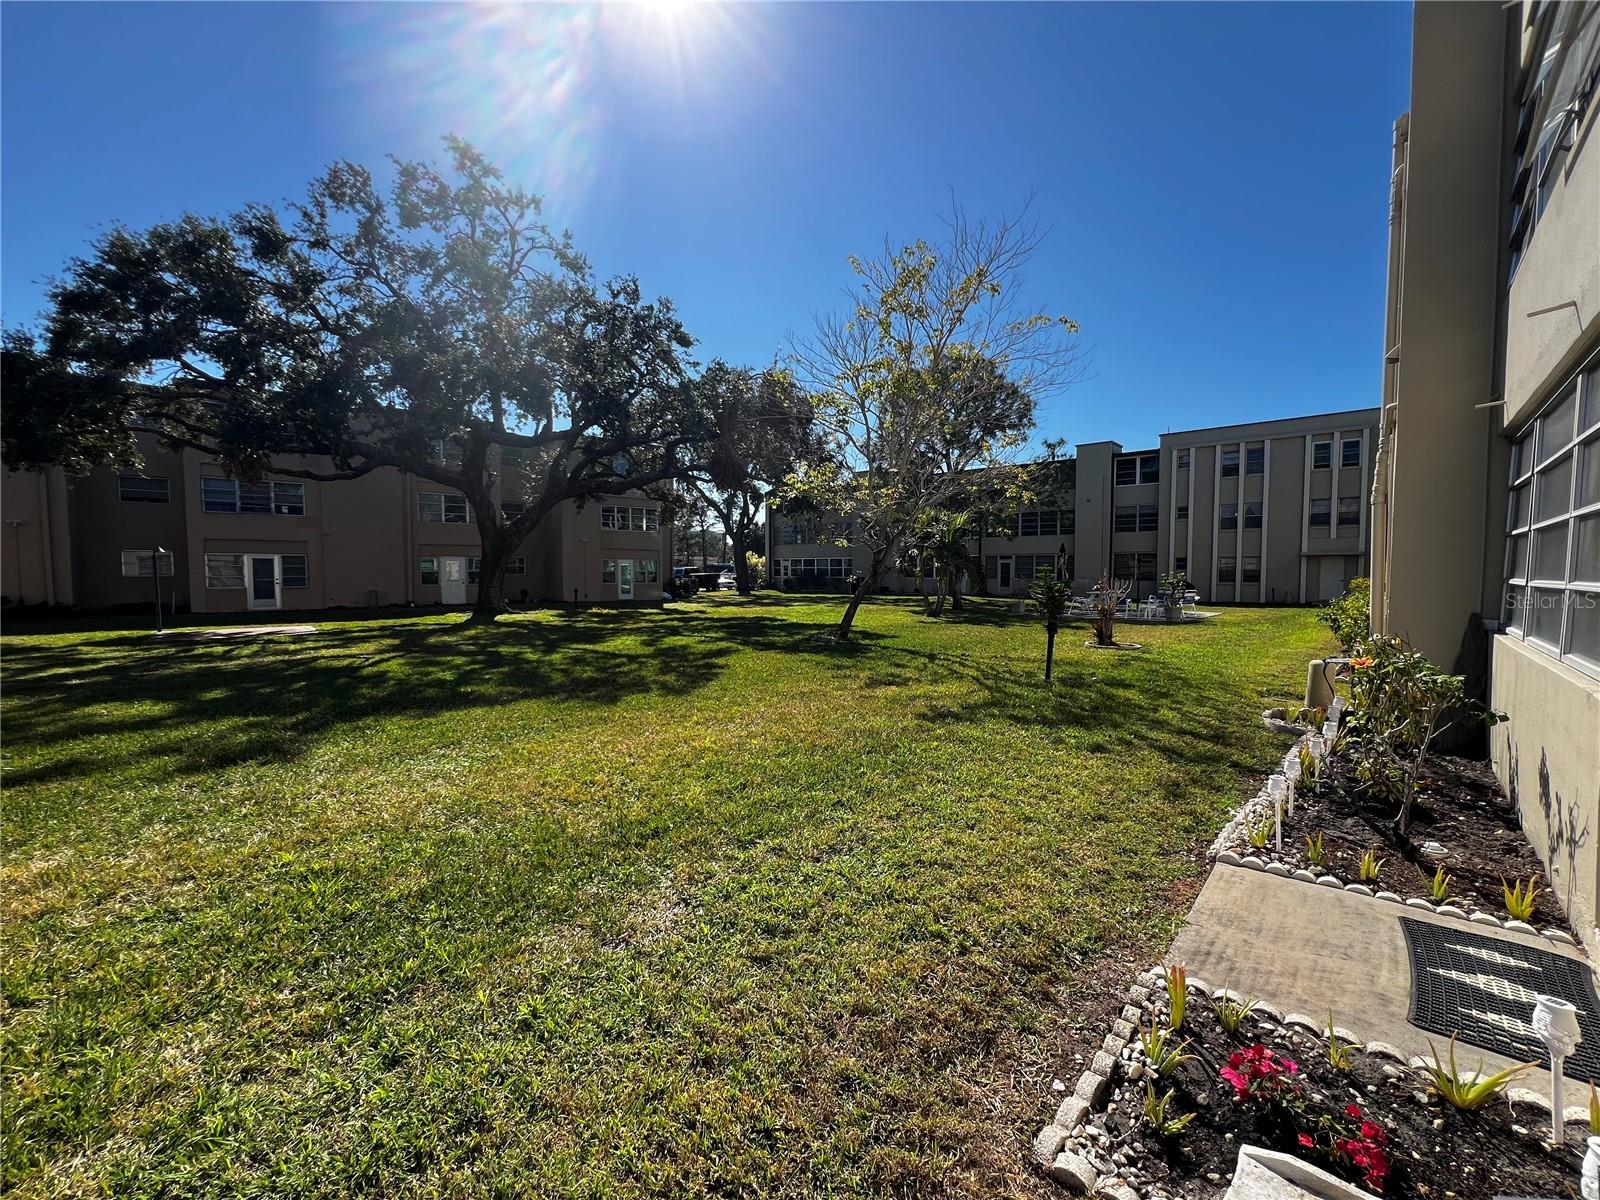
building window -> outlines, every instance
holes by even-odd
[[[1261,501],[1246,501],[1244,505],[1244,515],[1243,524],[1245,529],[1260,529],[1262,525],[1263,506]]]
[[[1176,469],[1181,470],[1189,469],[1190,465],[1190,450],[1186,448],[1176,450]]]
[[[611,530],[655,532],[658,528],[659,510],[654,508],[607,505],[601,507],[601,528]]]
[[[1117,506],[1114,515],[1114,532],[1132,532],[1137,530],[1138,524],[1138,506],[1127,505],[1129,506]]]
[[[615,583],[617,574],[616,569],[616,560],[608,559],[604,559],[602,563],[602,583]]]
[[[1015,528],[1017,536],[1057,536],[1059,527],[1058,510],[1019,511]]]
[[[1113,554],[1113,578],[1126,580],[1147,581],[1155,579],[1156,556],[1152,553],[1135,553],[1130,552]]]
[[[1505,629],[1588,674],[1600,676],[1600,360],[1592,360],[1587,371],[1569,384],[1514,445],[1507,527]]]
[[[419,562],[420,570],[420,584],[425,585],[439,585],[439,570],[437,557],[426,556],[421,558]]]
[[[1175,519],[1181,521],[1187,520],[1189,515],[1189,509],[1187,504],[1176,506],[1175,513]]]
[[[206,588],[211,589],[243,589],[245,585],[242,554],[214,553],[206,553],[205,560]]]
[[[1232,529],[1237,525],[1238,513],[1238,505],[1234,502],[1224,502],[1219,507],[1219,518],[1218,523],[1220,529]]]
[[[169,503],[169,482],[166,478],[141,476],[121,473],[118,477],[119,495],[120,500],[130,502]]]
[[[508,502],[501,505],[502,518],[509,523],[521,518],[526,512],[525,504],[519,502]]]
[[[152,562],[153,550],[122,550],[121,555],[121,572],[124,577],[137,577],[148,578],[153,577]],[[163,577],[171,577],[174,573],[173,554],[169,551],[159,554],[159,574]]]
[[[657,559],[639,559],[636,570],[639,583],[659,583],[659,567]]]
[[[509,575],[523,576],[526,572],[526,559],[522,556],[511,556],[506,561],[506,568],[505,573]]]
[[[304,484],[296,482],[268,481],[246,482],[220,477],[203,476],[201,482],[202,509],[206,512],[251,514],[304,515]]]
[[[1358,439],[1347,438],[1341,441],[1341,466],[1345,468],[1360,467],[1362,454],[1362,442]]]
[[[449,493],[419,492],[417,496],[418,502],[418,520],[424,523],[468,523],[468,509],[466,499],[463,495]]]
[[[1265,446],[1246,448],[1246,475],[1259,475],[1264,473],[1265,453]]]
[[[499,458],[502,466],[511,465],[520,466],[524,460],[524,452],[522,447],[499,447]]]
[[[481,557],[468,557],[467,562],[467,582],[470,584],[475,584],[479,582],[481,570]]]
[[[1313,528],[1328,528],[1330,524],[1330,511],[1331,501],[1325,498],[1311,500],[1308,518],[1308,527]]]
[[[1219,583],[1233,584],[1235,580],[1235,558],[1231,556],[1222,556],[1217,559],[1217,577]]]
[[[1241,582],[1247,584],[1259,584],[1261,579],[1261,559],[1257,556],[1245,556],[1242,560],[1242,567]]]
[[[309,589],[309,571],[308,556],[301,554],[285,554],[280,556],[280,564],[281,586],[286,589]]]
[[[1127,486],[1142,483],[1154,483],[1159,481],[1159,453],[1118,456],[1114,461],[1115,483],[1119,486]]]
[[[1225,478],[1230,477],[1237,477],[1239,473],[1240,455],[1238,447],[1223,449],[1221,456],[1221,476]]]
[[[1331,441],[1315,441],[1312,447],[1312,465],[1314,469],[1330,468],[1331,464],[1332,445]]]
[[[1185,575],[1187,571],[1187,557],[1180,555],[1174,557],[1174,571]]]
[[[1138,505],[1138,530],[1142,532],[1153,532],[1159,529],[1159,513],[1158,506],[1153,504]]]
[[[1359,526],[1361,518],[1360,513],[1361,501],[1360,497],[1352,496],[1339,498],[1338,515],[1338,524],[1341,528],[1347,526]]]

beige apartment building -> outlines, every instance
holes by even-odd
[[[1152,595],[1162,573],[1182,571],[1208,603],[1293,604],[1330,599],[1367,570],[1369,543],[1366,497],[1371,485],[1378,412],[1377,408],[1163,434],[1156,449],[1126,450],[1113,440],[1081,444],[1064,477],[1070,482],[1055,495],[1010,516],[996,528],[978,528],[971,550],[983,563],[988,593],[1024,595],[1036,573],[1060,571],[1076,591],[1085,592],[1104,574],[1133,581],[1137,596]],[[818,585],[836,584],[867,565],[867,550],[851,543],[849,525],[827,515],[769,512],[767,553],[774,581]],[[913,574],[892,574],[884,583],[892,592],[913,593],[926,585]]]
[[[1383,409],[1373,507],[1373,620],[1377,630],[1404,636],[1436,662],[1468,672],[1510,720],[1491,731],[1494,765],[1545,865],[1551,886],[1595,950],[1600,876],[1600,127],[1600,2],[1420,5],[1415,7],[1411,108],[1395,123]]]
[[[154,603],[157,569],[165,601],[193,612],[264,612],[403,605],[466,605],[475,602],[481,542],[464,495],[396,470],[380,470],[355,480],[317,482],[270,473],[256,483],[234,480],[203,453],[165,450],[141,434],[144,468],[140,473],[101,469],[74,480],[57,471],[4,472],[0,577],[7,602],[95,610]],[[660,603],[672,555],[657,503],[639,496],[562,504],[527,538],[509,564],[504,593],[513,602]],[[520,462],[513,451],[501,463],[499,488],[506,513],[520,513]]]

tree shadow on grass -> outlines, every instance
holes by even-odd
[[[69,644],[11,643],[6,652],[7,740],[33,754],[57,744],[93,737],[114,738],[128,757],[163,757],[174,775],[202,773],[247,763],[291,760],[344,725],[371,719],[415,718],[537,699],[588,706],[609,706],[639,695],[687,697],[713,682],[743,650],[761,650],[845,662],[869,657],[881,634],[860,630],[851,644],[832,640],[833,623],[750,612],[731,618],[706,613],[591,609],[562,620],[509,621],[478,627],[449,622],[345,624],[302,637],[206,642],[157,642],[146,632]],[[8,787],[88,776],[112,766],[103,753],[86,752],[7,772]]]

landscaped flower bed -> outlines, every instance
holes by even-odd
[[[1348,758],[1336,755],[1323,766],[1319,787],[1297,786],[1294,814],[1285,814],[1282,852],[1271,843],[1252,849],[1243,830],[1231,841],[1234,852],[1337,878],[1344,883],[1363,883],[1373,890],[1438,901],[1431,889],[1440,867],[1444,869],[1446,901],[1469,912],[1481,910],[1506,921],[1504,886],[1539,876],[1543,868],[1519,826],[1515,811],[1486,764],[1448,757],[1431,758],[1422,775],[1409,838],[1395,833],[1393,803],[1363,789]],[[1568,928],[1567,917],[1541,886],[1527,923],[1539,928]],[[1362,878],[1362,858],[1372,850],[1377,876]],[[1432,841],[1446,850],[1441,858],[1424,853],[1422,848]],[[1270,821],[1270,809],[1256,821]]]
[[[1118,1056],[1106,1102],[1069,1132],[1051,1173],[1068,1182],[1067,1160],[1074,1155],[1099,1167],[1098,1186],[1107,1190],[1119,1181],[1137,1195],[1211,1199],[1225,1194],[1242,1143],[1291,1153],[1377,1195],[1400,1198],[1482,1200],[1500,1196],[1575,1196],[1587,1124],[1568,1122],[1566,1147],[1547,1148],[1549,1113],[1531,1102],[1512,1107],[1501,1093],[1473,1112],[1441,1101],[1425,1072],[1378,1053],[1285,1023],[1263,1006],[1246,1012],[1230,1034],[1203,984],[1189,986],[1181,1027],[1169,1033],[1170,1009],[1159,989],[1136,988],[1129,994],[1141,1016],[1138,1030]],[[1477,1064],[1476,1051],[1460,1046],[1456,1061],[1465,1075]],[[1224,1016],[1228,994],[1220,994]]]

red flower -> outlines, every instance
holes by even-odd
[[[1363,1117],[1360,1109],[1356,1104],[1352,1103],[1346,1106],[1345,1111],[1346,1115],[1352,1118],[1359,1120]]]
[[[1313,1148],[1315,1144],[1314,1140],[1309,1134],[1303,1133],[1299,1133],[1298,1138],[1299,1144],[1305,1148]]]

